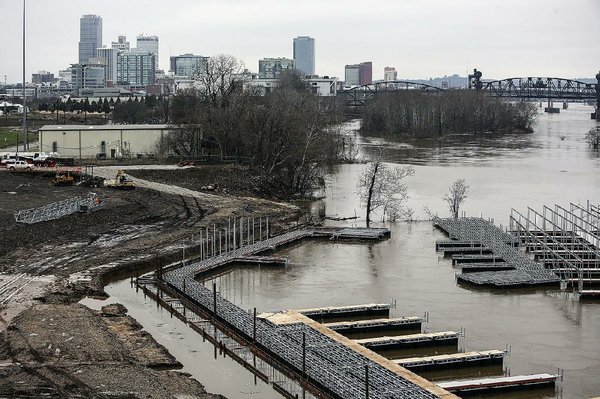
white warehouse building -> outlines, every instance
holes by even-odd
[[[39,152],[56,152],[63,157],[86,158],[94,158],[99,157],[114,158],[146,156],[155,154],[160,143],[169,130],[168,125],[163,124],[150,125],[150,124],[143,125],[46,125],[39,129]]]

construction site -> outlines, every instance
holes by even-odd
[[[464,350],[463,330],[432,331],[423,327],[429,315],[405,314],[399,317],[390,315],[395,303],[348,304],[273,311],[244,310],[217,288],[216,279],[241,266],[286,268],[290,259],[279,255],[281,249],[316,241],[376,246],[393,238],[390,229],[335,226],[323,226],[293,205],[214,192],[214,188],[197,190],[167,183],[168,178],[156,176],[184,172],[192,167],[133,166],[124,171],[115,166],[71,171],[0,172],[3,190],[0,202],[2,239],[0,292],[2,325],[0,356],[2,360],[0,394],[33,398],[41,392],[48,397],[102,397],[110,392],[110,397],[214,397],[186,373],[176,372],[182,365],[129,315],[123,305],[106,305],[96,312],[76,303],[85,296],[106,297],[104,286],[111,281],[128,278],[133,288],[184,323],[206,341],[287,398],[449,398],[522,393],[541,392],[538,397],[551,397],[565,378],[559,368],[549,373],[544,370],[515,375],[506,372],[504,360],[511,352],[509,346]],[[600,266],[597,248],[600,214],[598,207],[589,203],[520,212],[512,210],[509,226],[502,228],[483,218],[435,218],[432,224],[450,237],[435,244],[463,272],[457,275],[458,284],[500,288],[529,287],[572,292],[581,300],[596,300]],[[226,192],[227,181],[214,181],[213,185]],[[94,347],[83,344],[93,336]],[[154,176],[155,182],[135,175]],[[244,190],[237,183],[230,189]],[[74,179],[88,184],[70,184]]]

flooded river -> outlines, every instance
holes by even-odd
[[[259,311],[396,301],[392,316],[429,314],[429,322],[423,326],[429,331],[464,330],[466,335],[459,340],[459,348],[466,351],[510,348],[511,354],[505,361],[505,372],[512,375],[564,371],[564,382],[558,396],[567,399],[600,396],[600,303],[581,303],[568,294],[557,291],[477,290],[457,286],[451,261],[435,252],[435,241],[445,237],[428,222],[386,224],[392,231],[392,239],[376,244],[348,244],[325,241],[310,241],[278,252],[292,261],[286,268],[241,268],[216,278],[221,294],[246,310],[256,306]],[[464,209],[468,215],[482,215],[506,225],[511,208],[524,210],[557,203],[563,205],[600,199],[600,157],[588,148],[583,136],[596,123],[588,118],[593,107],[572,104],[558,115],[541,114],[533,134],[472,139],[465,142],[446,142],[443,146],[436,144],[410,145],[373,138],[361,138],[363,154],[368,157],[378,154],[381,147],[389,148],[385,156],[388,162],[415,165],[415,174],[406,180],[410,196],[408,204],[414,211],[417,219],[425,218],[424,205],[443,216],[448,214],[441,197],[454,180],[464,177],[471,187]],[[280,397],[262,382],[255,385],[252,375],[229,359],[214,360],[212,346],[165,312],[158,311],[152,302],[130,288],[128,280],[107,286],[112,302],[123,302],[137,320],[184,364],[184,370],[195,376],[212,392],[225,394],[228,398],[275,398]],[[356,179],[364,165],[343,165],[331,178],[326,199],[313,206],[325,208],[327,215],[343,216],[363,215],[354,192]],[[543,392],[510,397],[555,397],[554,393]],[[354,223],[363,226],[362,218]]]

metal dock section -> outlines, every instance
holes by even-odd
[[[591,285],[597,285],[600,281],[597,277],[600,272],[600,216],[594,207],[588,202],[585,206],[571,203],[569,209],[556,205],[552,208],[545,206],[540,212],[528,207],[526,213],[521,213],[513,209],[510,216],[510,228],[533,256],[547,268],[555,272],[567,286],[571,285],[575,291],[581,292]]]
[[[53,220],[80,212],[93,212],[101,209],[105,207],[105,202],[100,200],[96,193],[91,192],[85,197],[75,197],[61,201],[48,204],[42,207],[23,210],[14,213],[14,218],[17,223],[31,224]]]
[[[413,371],[432,370],[444,368],[457,368],[472,367],[486,365],[502,365],[507,352],[498,350],[491,350],[487,351],[469,352],[442,355],[419,357],[392,360],[401,366]]]
[[[433,221],[435,226],[446,232],[452,240],[465,243],[470,241],[476,245],[491,249],[492,255],[453,255],[461,261],[471,261],[475,263],[487,262],[493,264],[497,261],[502,261],[503,270],[495,271],[482,271],[463,273],[457,276],[458,281],[477,285],[502,287],[519,286],[554,285],[558,286],[560,280],[558,276],[550,270],[546,270],[542,265],[530,259],[517,249],[518,239],[512,235],[504,232],[490,221],[480,218],[440,218],[436,217]],[[436,247],[440,248],[439,241]]]
[[[345,319],[357,317],[370,316],[382,316],[389,317],[390,308],[394,305],[388,304],[366,304],[364,305],[359,305],[337,306],[326,307],[307,309],[295,310],[298,312],[314,320],[321,321],[329,319],[338,319],[345,318]]]
[[[385,336],[381,337],[360,339],[354,340],[357,343],[373,350],[382,350],[413,347],[432,346],[442,346],[457,345],[459,337],[459,333],[452,331],[445,331],[443,332],[414,334],[397,336]]]
[[[389,318],[381,319],[376,319],[356,321],[348,321],[328,323],[324,323],[324,326],[343,335],[347,334],[373,332],[381,332],[407,330],[420,330],[421,326],[425,319],[421,317],[412,316],[412,317]]]
[[[448,399],[458,399],[455,395],[374,353],[297,312],[295,318],[287,314],[288,322],[278,324],[256,317],[219,295],[214,284],[212,289],[205,286],[195,278],[200,273],[220,267],[233,258],[257,254],[277,246],[321,233],[314,229],[300,229],[256,242],[251,242],[240,248],[228,249],[217,256],[202,259],[190,264],[183,263],[180,268],[157,269],[158,284],[178,297],[182,303],[209,316],[212,323],[230,332],[240,341],[252,346],[254,352],[266,358],[282,372],[319,397],[326,398],[361,399],[367,397],[375,398]],[[389,313],[389,305],[376,305],[370,311],[381,311]],[[365,237],[378,236],[379,232],[373,235],[366,233]]]
[[[360,228],[356,227],[348,228],[335,228],[321,227],[312,229],[312,237],[325,237],[333,239],[343,239],[366,240],[380,240],[390,237],[390,230],[386,228]]]
[[[579,293],[580,295],[580,299],[593,299],[600,300],[600,290],[583,290]]]
[[[465,263],[458,265],[461,267],[462,273],[482,272],[497,271],[516,270],[515,266],[505,263],[507,262],[487,263],[478,263],[474,262],[472,263]]]
[[[560,376],[548,374],[544,373],[545,374],[526,375],[506,377],[477,379],[460,381],[442,382],[438,383],[439,386],[449,391],[458,393],[465,392],[492,390],[511,389],[534,386],[538,387],[555,385]]]

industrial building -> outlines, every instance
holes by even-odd
[[[155,155],[157,146],[162,140],[169,129],[168,125],[155,125],[46,125],[39,129],[39,152],[57,152],[63,157],[86,158],[117,158]]]

